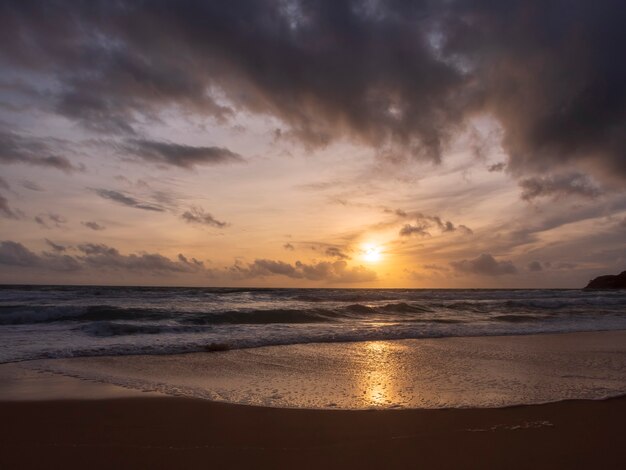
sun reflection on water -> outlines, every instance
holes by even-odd
[[[361,362],[361,370],[358,382],[366,405],[377,407],[399,405],[401,397],[397,395],[393,378],[395,370],[393,355],[394,344],[383,341],[373,341],[371,342],[363,343],[363,349],[359,355]]]

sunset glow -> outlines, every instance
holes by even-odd
[[[477,3],[462,17],[486,19],[471,25],[454,21],[446,2],[417,2],[414,9],[391,2],[359,2],[344,8],[312,2],[261,2],[229,7],[221,2],[191,2],[167,8],[166,3],[104,2],[102,9],[64,1],[45,6],[46,27],[19,1],[7,6],[4,34],[14,40],[11,53],[0,54],[0,218],[0,282],[35,283],[290,287],[575,287],[605,272],[620,272],[625,264],[626,176],[623,147],[624,112],[601,107],[624,102],[609,95],[623,80],[601,80],[622,57],[596,64],[590,49],[571,62],[567,44],[587,44],[572,26],[556,34],[531,30],[551,23],[536,18],[544,10],[510,6],[511,14],[502,17]],[[532,37],[559,38],[552,44],[518,44]],[[582,37],[611,38],[610,34],[581,30]],[[595,46],[604,58],[616,41]],[[520,26],[506,23],[529,16]],[[492,37],[510,31],[516,38]]]
[[[371,244],[367,244],[363,246],[363,258],[366,262],[370,263],[374,263],[379,262],[382,258],[382,251],[381,247]]]

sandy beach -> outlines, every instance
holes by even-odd
[[[260,406],[253,406],[163,394],[36,370],[26,363],[0,365],[0,468],[284,468],[623,468],[626,459],[622,418],[626,415],[626,396],[603,399],[566,399],[552,403],[497,407],[454,407],[439,409],[391,409],[386,405],[362,410],[362,397],[354,402],[355,409],[308,409],[301,407]],[[580,394],[601,393],[603,388],[590,389],[580,377],[572,377],[571,370],[536,369],[537,355],[567,356],[570,367],[581,367],[575,354],[586,357],[582,364],[597,370],[593,382],[614,384],[610,392],[615,396],[623,385],[624,331],[502,338],[468,338],[390,343],[401,351],[396,359],[381,361],[393,370],[382,389],[376,381],[370,404],[391,390],[396,380],[420,383],[420,363],[406,358],[422,357],[432,341],[451,357],[471,345],[489,346],[490,377],[504,376],[514,368],[528,382],[553,393],[574,393],[574,384],[581,384]],[[167,375],[173,361],[179,367],[182,360],[196,364],[202,360],[216,368],[209,384],[225,383],[245,388],[253,360],[276,358],[271,348],[262,348],[244,360],[241,352],[224,352],[178,358],[152,358],[152,362],[163,361],[162,374]],[[300,376],[303,348],[281,348],[284,363],[272,363],[272,387],[292,388]],[[477,396],[473,383],[457,376],[438,383],[436,377],[428,393],[437,394],[434,385],[447,383],[450,390],[463,386],[455,396]],[[503,401],[517,399],[506,392],[514,376],[509,375],[507,381],[490,383],[491,399],[504,390]],[[370,343],[331,345],[341,362],[339,351],[376,350]],[[92,368],[107,366],[106,358],[77,358],[75,372],[86,365]],[[319,348],[321,360],[308,366],[327,376],[330,369],[319,369],[331,355],[329,349]],[[128,375],[147,359],[127,357],[120,373]],[[487,364],[482,354],[475,354],[466,367],[484,370]],[[523,346],[536,354],[515,355],[510,352]],[[301,382],[303,396],[311,393],[310,383]],[[569,383],[567,387],[546,377],[550,374]],[[332,390],[322,385],[322,391],[343,391],[341,384]],[[237,372],[224,375],[221,365]],[[335,380],[345,380],[344,375],[334,374]],[[393,369],[393,360],[403,366]],[[342,397],[324,397],[333,402]],[[65,366],[73,360],[60,360]],[[410,389],[413,394],[424,388]]]
[[[624,468],[625,457],[623,419],[626,414],[626,398],[597,401],[572,401],[543,405],[493,409],[363,411],[332,411],[281,409],[230,405],[194,399],[168,398],[124,398],[105,400],[72,400],[0,403],[3,425],[0,432],[0,467],[9,469],[48,468],[316,468]]]

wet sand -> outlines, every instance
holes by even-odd
[[[490,378],[488,388],[509,400],[502,390],[544,386],[555,376],[572,386],[558,388],[559,393],[617,394],[624,383],[624,332],[614,332],[508,338],[450,339],[434,343],[393,342],[381,351],[379,343],[320,345],[317,350],[318,362],[309,362],[311,345],[282,349],[283,363],[273,349],[188,356],[184,363],[222,365],[227,369],[211,368],[214,378],[224,381],[224,370],[239,371],[227,379],[241,389],[250,373],[271,379],[267,386],[273,388],[287,376],[289,390],[309,374],[293,365],[307,363],[318,376],[332,376],[337,350],[357,359],[353,371],[366,370],[374,382],[354,382],[369,387],[368,403],[377,409],[344,410],[289,408],[223,403],[204,399],[170,396],[34,370],[26,364],[7,364],[0,366],[0,469],[169,468],[281,468],[298,469],[321,468],[423,468],[427,469],[448,468],[626,468],[625,430],[626,397],[597,400],[572,400],[535,405],[433,409],[387,409],[387,401],[378,407],[380,397],[395,397],[390,391],[397,380],[429,382],[435,381],[439,387],[413,388],[411,393],[443,393],[436,375],[423,375],[427,363],[454,381],[448,385],[460,397],[471,392],[486,373],[497,378],[509,377],[504,386]],[[153,357],[151,361],[162,361],[158,371],[164,376],[181,365],[179,358]],[[470,356],[475,381],[458,381],[469,350],[481,352]],[[146,359],[125,358],[124,375],[145,365]],[[78,359],[75,364],[103,367],[108,359]],[[381,378],[367,369],[368,363],[392,372]],[[443,362],[435,368],[431,359],[439,357],[457,367],[450,370]],[[601,375],[571,375],[578,370]],[[543,364],[550,357],[554,358],[547,369]],[[295,354],[285,359],[284,351],[291,351]],[[421,362],[412,363],[415,351]],[[353,375],[349,368],[339,372]],[[561,368],[555,373],[554,360]],[[438,354],[439,346],[448,353]],[[246,355],[246,361],[233,360]]]
[[[30,366],[63,374],[143,390],[159,391],[171,395],[256,406],[317,409],[424,408],[491,408],[566,400],[608,398],[626,393],[626,331],[611,331],[517,336],[470,337],[342,343],[320,343],[277,346],[209,353],[195,353],[161,356],[138,356],[94,357],[32,361]]]
[[[321,468],[553,468],[625,468],[624,421],[626,414],[626,397],[597,401],[572,401],[541,405],[493,409],[336,411],[267,408],[225,404],[196,399],[147,397],[98,400],[0,402],[0,468],[12,469],[27,468],[287,468],[298,469]]]

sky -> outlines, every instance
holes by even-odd
[[[3,0],[0,4],[0,283],[298,287],[498,288],[581,287],[594,276],[626,270],[626,61],[622,58],[626,36],[626,4],[622,1],[443,0],[439,1],[370,0],[140,1]]]

